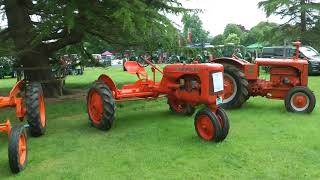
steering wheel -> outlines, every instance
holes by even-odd
[[[137,61],[141,67],[145,67],[144,68],[150,65],[150,64],[145,61],[147,60],[151,61],[151,56],[148,56],[144,58],[142,57],[138,57],[138,60]]]

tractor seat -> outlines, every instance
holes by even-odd
[[[137,62],[135,61],[126,61],[124,65],[128,73],[129,72],[131,74],[136,74],[144,76],[148,75],[147,74],[146,70]]]

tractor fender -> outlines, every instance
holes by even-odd
[[[247,61],[246,60],[233,58],[224,57],[222,58],[217,58],[210,62],[213,63],[218,63],[224,65],[229,65],[235,67],[240,70],[245,74],[246,79],[251,80],[257,80],[259,72],[258,70],[259,68],[257,64],[253,64]]]
[[[244,66],[249,65],[247,64],[251,64],[248,61],[240,59],[225,57],[221,57],[223,58],[218,58],[211,61],[211,63],[227,64],[230,65],[237,67],[237,68],[242,70],[243,72],[244,70]]]
[[[10,98],[17,97],[18,93],[22,90],[24,85],[24,81],[22,80],[20,80],[20,82],[19,80],[11,90],[9,96]]]
[[[117,93],[117,89],[118,90],[115,83],[114,82],[110,77],[104,74],[103,74],[99,76],[98,81],[103,81],[110,89],[112,91],[115,93]]]

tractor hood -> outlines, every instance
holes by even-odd
[[[177,64],[167,65],[164,69],[164,75],[167,71],[167,73],[190,73],[195,74],[193,73],[198,73],[206,71],[209,72],[223,72],[223,65],[215,63],[205,63],[201,64]]]

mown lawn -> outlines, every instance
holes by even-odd
[[[165,100],[132,102],[118,105],[115,125],[110,132],[103,132],[89,126],[85,98],[80,97],[75,100],[67,100],[63,102],[55,102],[47,103],[47,114],[48,126],[46,135],[39,138],[29,138],[29,163],[25,171],[17,175],[11,175],[8,165],[6,136],[1,134],[0,161],[0,179],[42,179],[161,179],[318,179],[320,175],[319,167],[320,151],[320,119],[319,102],[311,115],[299,115],[286,112],[283,101],[270,100],[263,98],[252,98],[239,110],[227,111],[231,122],[230,134],[223,143],[215,144],[202,141],[197,137],[193,124],[193,117],[184,117],[171,114]],[[88,68],[83,76],[76,76],[68,77],[67,83],[70,88],[87,89],[94,80],[103,72],[109,74],[120,84],[128,82],[135,79],[135,77],[118,69],[92,69]],[[320,102],[320,77],[310,77],[310,87]],[[8,117],[15,122],[14,110],[0,110],[0,119]],[[0,80],[1,92],[6,91],[14,84],[14,80]]]

